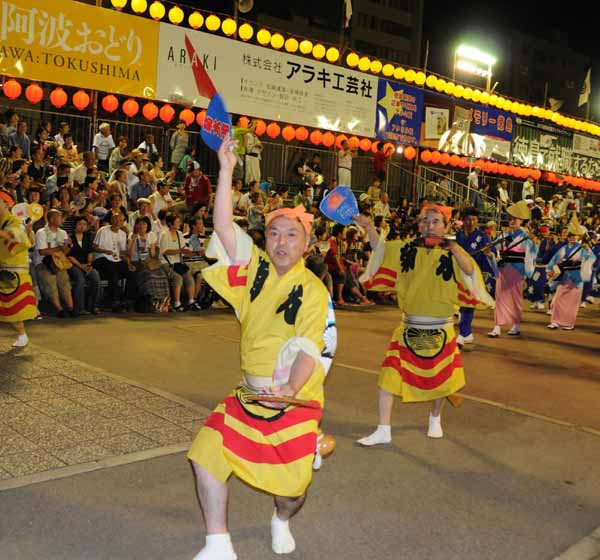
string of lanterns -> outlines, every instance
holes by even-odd
[[[563,127],[600,136],[600,125],[566,116],[548,109],[509,99],[502,96],[448,81],[441,77],[432,74],[427,75],[422,71],[395,65],[350,52],[345,59],[345,64],[349,67],[365,73],[378,74],[421,87],[425,87],[456,98],[491,106],[524,117],[536,117]],[[278,50],[285,49],[289,54],[298,52],[307,56],[311,55],[317,60],[325,59],[330,63],[337,63],[340,59],[340,51],[334,46],[328,46],[307,39],[299,40],[293,37],[285,38],[281,33],[262,28],[256,32],[252,25],[246,22],[238,26],[235,20],[230,17],[222,18],[215,14],[211,14],[206,17],[196,9],[188,17],[187,23],[191,28],[196,30],[203,27],[213,33],[220,30],[225,36],[231,37],[237,32],[237,36],[246,43],[255,36],[258,44]],[[159,0],[154,0],[148,8],[148,0],[131,0],[131,8],[134,13],[141,15],[147,12],[156,21],[162,20],[166,15],[170,23],[178,25],[184,21],[185,15],[180,6],[174,5],[167,11],[165,4]],[[111,0],[112,7],[121,11],[127,4],[127,0]]]
[[[549,172],[543,172],[537,169],[516,166],[488,160],[479,159],[472,163],[466,157],[439,151],[426,149],[421,151],[420,158],[423,163],[440,164],[444,166],[458,167],[462,169],[478,167],[486,174],[511,176],[516,178],[525,179],[531,175],[536,181],[541,178],[546,182],[558,184],[561,180],[572,185],[590,190],[600,191],[600,181],[591,180],[579,177],[564,176]]]

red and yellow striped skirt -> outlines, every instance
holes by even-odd
[[[452,322],[441,320],[440,325],[427,325],[401,324],[394,332],[381,368],[378,385],[382,389],[400,397],[406,402],[422,402],[446,397],[460,390],[465,384],[464,372]]]
[[[3,268],[0,264],[0,322],[11,323],[15,323],[35,319],[37,312],[37,301],[33,290],[31,277],[28,272],[7,268]]]
[[[223,483],[233,474],[253,487],[278,496],[297,497],[304,494],[312,479],[312,465],[316,448],[318,425],[322,415],[322,409],[292,406],[279,410],[268,408],[256,403],[241,403],[236,391],[217,406],[197,435],[188,453],[188,458],[209,472]]]

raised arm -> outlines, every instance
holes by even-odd
[[[218,150],[218,155],[220,166],[215,198],[213,216],[214,231],[218,236],[230,259],[235,259],[236,251],[235,233],[233,227],[232,179],[233,170],[236,163],[236,158],[235,154],[232,150],[236,145],[236,141],[231,139],[225,139]]]
[[[354,222],[358,225],[366,229],[371,247],[374,251],[380,239],[379,235],[372,221],[367,217],[363,215],[359,214],[360,215],[353,216]]]

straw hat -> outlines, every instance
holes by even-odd
[[[586,230],[582,227],[576,215],[573,216],[568,225],[568,235],[574,235],[581,236],[585,234]]]
[[[523,220],[530,220],[531,213],[527,203],[525,200],[521,200],[514,204],[513,204],[507,208],[507,213],[511,216]]]

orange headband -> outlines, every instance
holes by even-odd
[[[14,201],[10,194],[4,191],[0,191],[0,198],[5,201],[5,202],[8,206],[10,208],[14,205]]]
[[[445,206],[431,203],[427,203],[422,206],[420,213],[420,217],[427,212],[431,211],[435,212],[440,213],[444,216],[446,223],[450,222],[451,217],[453,208],[449,206]]]
[[[268,226],[270,222],[276,218],[281,216],[293,219],[298,219],[308,235],[310,235],[314,218],[314,216],[306,211],[304,205],[299,205],[294,208],[281,208],[271,212],[266,215],[266,226]]]

